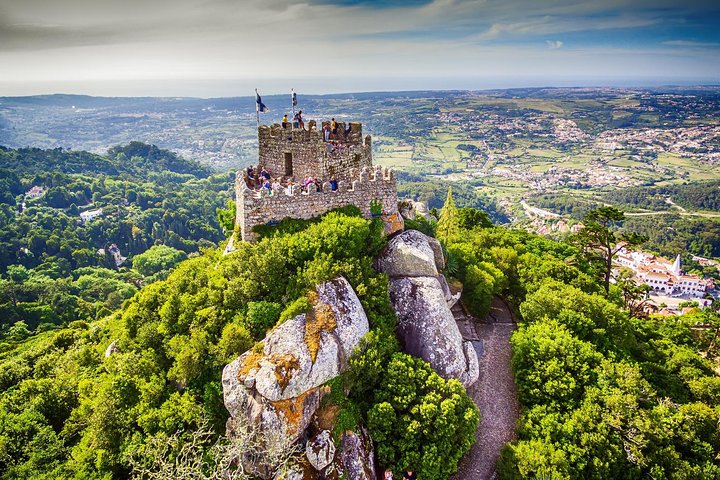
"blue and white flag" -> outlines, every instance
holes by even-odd
[[[267,107],[262,101],[260,96],[256,89],[256,111],[259,112],[266,112],[270,110]]]
[[[297,106],[297,97],[295,92],[293,90],[292,92],[292,107]]]

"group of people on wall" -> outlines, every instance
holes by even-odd
[[[338,188],[338,183],[336,179],[332,178],[326,182],[317,177],[306,176],[302,181],[295,181],[294,177],[285,180],[272,176],[263,166],[258,172],[258,168],[249,165],[246,170],[245,182],[248,188],[255,190],[265,190],[270,196],[281,193],[292,196],[295,189],[300,189],[300,193],[320,192],[324,191],[324,184],[328,183],[330,187],[330,191],[336,191]]]
[[[292,127],[295,128],[299,128],[304,129],[304,121],[302,116],[302,112],[301,110],[295,114],[293,118]],[[283,128],[287,128],[291,125],[288,120],[288,116],[286,112],[282,119],[281,124]]]
[[[323,138],[325,142],[335,142],[340,139],[338,128],[338,123],[333,116],[329,123],[323,123]],[[281,121],[281,125],[284,129],[289,128],[304,129],[304,121],[301,110],[294,115],[292,123],[288,120],[288,113],[284,114]],[[348,122],[344,132],[345,136],[352,130]]]

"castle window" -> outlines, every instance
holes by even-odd
[[[293,174],[292,153],[290,152],[285,152],[284,155],[284,175],[287,176],[292,176]]]
[[[353,160],[355,165],[360,165],[361,160],[361,156],[359,153],[355,153],[354,156]]]

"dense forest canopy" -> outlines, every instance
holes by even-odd
[[[168,278],[144,287],[118,310],[96,322],[76,322],[62,330],[42,333],[27,340],[7,340],[0,358],[0,435],[2,478],[120,478],[132,473],[132,459],[150,443],[195,430],[209,421],[215,436],[222,436],[227,413],[223,407],[219,373],[224,365],[254,345],[277,322],[302,310],[306,292],[318,283],[341,274],[350,281],[370,319],[371,330],[352,357],[350,371],[332,382],[329,399],[341,410],[337,429],[352,429],[361,423],[368,425],[381,463],[397,470],[414,466],[425,479],[447,479],[472,441],[479,414],[457,381],[442,382],[423,361],[401,354],[394,334],[395,315],[389,301],[387,277],[374,271],[373,259],[383,246],[382,223],[362,219],[353,207],[327,214],[319,221],[282,223],[257,244],[245,244],[235,253],[223,257],[220,249],[207,249],[199,256],[183,261]],[[448,256],[447,272],[464,282],[463,302],[479,316],[487,312],[492,295],[504,295],[517,310],[522,323],[512,339],[514,369],[523,410],[517,441],[507,447],[500,464],[500,478],[715,478],[720,472],[717,456],[720,451],[720,378],[712,369],[719,353],[710,330],[693,333],[694,322],[720,326],[717,312],[699,312],[687,318],[631,318],[615,285],[606,296],[599,271],[572,244],[556,242],[521,231],[489,226],[483,216],[459,209],[441,216],[450,225],[443,237]],[[117,351],[106,358],[102,352],[116,339]],[[420,442],[409,430],[427,432]],[[424,228],[434,231],[435,222],[424,222]]]
[[[334,433],[366,425],[374,440],[379,463],[396,471],[414,467],[423,480],[445,480],[456,471],[458,461],[472,444],[481,415],[459,382],[440,378],[425,361],[403,354],[395,335],[396,317],[388,295],[388,277],[374,270],[374,259],[386,243],[381,220],[364,220],[355,207],[347,207],[308,222],[287,220],[259,232],[263,238],[256,244],[240,243],[235,253],[223,255],[223,240],[232,227],[231,174],[212,174],[199,165],[148,145],[133,143],[102,156],[61,150],[1,149],[0,193],[0,478],[128,478],[140,460],[151,472],[161,457],[142,458],[150,445],[192,441],[194,431],[208,429],[211,438],[223,440],[228,413],[222,402],[221,368],[241,354],[256,347],[269,329],[308,308],[308,292],[320,282],[343,275],[353,287],[369,319],[370,329],[351,358],[349,371],[329,383],[326,401],[339,411]],[[578,244],[493,225],[506,220],[472,186],[433,182],[401,185],[402,192],[440,208],[439,220],[418,218],[405,225],[438,237],[447,257],[446,276],[463,284],[462,301],[478,318],[486,316],[493,296],[505,297],[517,315],[519,328],[512,338],[512,360],[522,411],[515,441],[504,449],[497,472],[502,479],[541,478],[695,479],[720,477],[720,381],[718,374],[720,315],[714,311],[693,311],[684,317],[648,317],[630,313],[625,283],[605,285],[603,265]],[[646,234],[648,248],[660,250],[689,243],[693,251],[717,256],[710,219],[625,217],[620,231]],[[674,200],[699,203],[701,197],[690,191],[672,193]],[[32,200],[24,195],[32,186],[43,186],[44,194]],[[99,209],[103,215],[84,222],[79,213]]]
[[[22,321],[31,332],[78,320],[88,321],[104,316],[117,308],[143,285],[163,277],[173,265],[202,248],[213,247],[226,237],[215,216],[218,209],[224,207],[231,194],[232,174],[210,174],[207,168],[150,145],[134,142],[128,145],[115,147],[106,155],[62,150],[16,149],[0,148],[0,237],[0,336],[16,322]],[[43,190],[41,196],[33,198],[24,194],[35,186]],[[82,212],[101,213],[95,219],[82,220]],[[140,261],[140,268],[132,268],[136,255]],[[161,252],[166,260],[158,261]]]

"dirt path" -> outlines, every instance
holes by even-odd
[[[673,202],[671,197],[667,197],[665,200],[666,203],[678,209],[680,212],[687,213],[687,211],[684,207],[680,206]]]
[[[469,393],[480,410],[482,418],[476,434],[476,443],[460,463],[458,472],[452,480],[487,480],[495,478],[495,464],[504,445],[513,439],[519,411],[516,388],[511,368],[511,354],[509,339],[516,327],[509,309],[503,301],[496,298],[493,302],[490,313],[483,323],[475,322],[475,332],[481,341],[480,374],[478,381],[469,389]],[[467,318],[461,319],[467,326]]]

